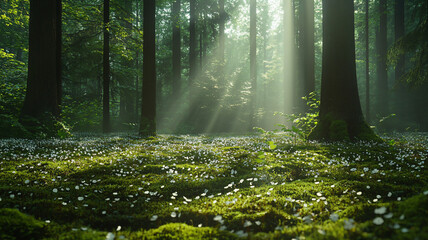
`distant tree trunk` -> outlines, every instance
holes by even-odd
[[[111,131],[110,122],[110,105],[109,107],[110,97],[109,93],[110,91],[110,74],[109,51],[110,53],[109,44],[109,19],[110,11],[109,7],[110,1],[108,0],[104,0],[103,12],[104,24],[103,29],[104,27],[103,52],[103,133],[107,133]]]
[[[256,4],[256,0],[250,0],[250,74],[251,88],[250,99],[250,122],[249,126],[251,131],[255,124],[255,116],[256,102],[257,80],[257,45],[256,41],[257,35],[257,21]]]
[[[379,29],[379,34],[377,34],[377,42],[378,58],[377,73],[378,77],[377,82],[377,102],[376,111],[379,113],[380,117],[384,117],[388,112],[388,85],[387,66],[386,62],[387,50],[387,0],[380,0],[379,5],[380,22]]]
[[[143,26],[144,30],[143,43],[143,77],[142,100],[142,106],[141,121],[139,133],[143,136],[151,136],[156,135],[156,81],[155,40],[155,10],[156,0],[144,0],[144,4],[143,9],[144,13]]]
[[[192,86],[196,75],[196,55],[197,57],[196,50],[196,44],[197,46],[196,39],[196,0],[190,0],[190,13],[189,34],[189,85]]]
[[[366,73],[365,92],[366,118],[367,122],[370,123],[370,84],[369,55],[370,50],[369,47],[369,0],[365,0],[365,12],[366,10],[365,19],[365,39],[366,57],[365,62],[366,60],[365,73]]]
[[[120,108],[119,117],[121,121],[126,123],[132,121],[134,117],[133,118],[134,107],[134,103],[131,90],[132,88],[133,82],[129,76],[121,74],[119,80],[120,87],[119,91],[120,95]],[[132,0],[123,0],[123,8],[124,12],[123,17],[125,19],[132,19]],[[131,36],[132,30],[132,21],[125,20],[123,25],[126,32]],[[134,66],[133,62],[122,56],[123,65],[128,69],[132,69]],[[128,36],[125,41],[129,42],[132,40]]]
[[[42,1],[36,0],[30,0],[29,40],[28,75],[27,82],[27,89],[21,116],[29,116],[43,121],[46,113],[58,118],[60,114],[60,110],[59,106],[61,97],[61,90],[59,89],[61,85],[61,51],[61,46],[56,46],[61,43],[61,4],[59,0],[46,0]]]
[[[139,116],[139,109],[140,105],[139,96],[139,52],[138,47],[136,50],[135,67],[137,70],[136,69],[135,88],[135,121],[138,122]],[[139,29],[140,14],[139,1],[136,1],[136,27],[139,31]]]
[[[355,53],[354,24],[354,15],[353,0],[323,0],[323,53],[322,66],[321,99],[319,122],[308,138],[312,139],[332,141],[353,140],[377,140],[377,138],[365,122],[362,112],[359,99],[356,74]]]
[[[181,4],[181,0],[174,0],[172,7],[172,46],[172,94],[173,98],[172,101],[176,101],[179,96],[181,81],[181,25],[180,16]]]
[[[219,20],[219,59],[221,63],[224,63],[225,59],[225,29],[226,13],[224,9],[224,4],[225,4],[224,0],[219,0],[220,22]]]
[[[315,91],[315,61],[314,38],[314,0],[300,0],[300,15],[299,19],[301,23],[300,34],[300,52],[302,55],[302,62],[303,70],[301,71],[302,75],[303,85],[303,95],[307,97],[310,93]]]
[[[62,0],[57,0],[57,4],[56,13],[57,15],[56,22],[56,63],[57,95],[57,101],[59,106],[61,106],[62,100],[62,63],[61,59],[62,51]]]
[[[395,41],[399,41],[397,40],[404,36],[405,31],[404,20],[404,0],[396,0],[395,3],[395,12],[394,16],[395,24]],[[395,68],[395,76],[397,82],[400,78],[401,78],[404,73],[404,71],[405,61],[403,56],[402,56],[398,59],[396,67]]]

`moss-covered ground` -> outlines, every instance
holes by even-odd
[[[139,139],[133,136],[109,137],[76,137],[64,140],[34,140],[10,139],[0,140],[0,239],[248,239],[428,239],[428,176],[427,171],[428,135],[414,134],[385,139],[385,143],[330,143],[304,142],[281,135],[230,137],[184,136],[160,136],[148,139]]]

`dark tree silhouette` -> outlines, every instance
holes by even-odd
[[[155,18],[156,0],[144,0],[143,11],[143,28],[144,32],[143,41],[143,75],[142,98],[142,107],[141,120],[139,132],[141,136],[151,136],[156,135],[156,77],[155,44]]]
[[[376,111],[380,116],[380,117],[384,117],[388,112],[388,86],[387,63],[386,64],[387,56],[387,0],[380,0],[378,9],[380,17],[379,22],[379,31],[377,35],[377,49],[378,53],[377,74],[377,83],[376,94],[377,98]]]
[[[354,23],[354,15],[353,0],[323,0],[323,48],[322,71],[321,94],[321,100],[319,122],[308,138],[312,139],[332,141],[351,140],[376,140],[378,139],[371,129],[365,123],[360,104],[358,93],[356,73],[355,56]]]
[[[301,71],[303,83],[303,95],[308,96],[311,92],[315,91],[315,62],[314,39],[314,0],[300,0],[299,18],[299,22],[300,50],[302,61],[302,71]]]
[[[29,116],[44,121],[45,114],[49,114],[59,119],[60,111],[59,105],[61,101],[61,21],[61,1],[57,0],[47,0],[43,1],[35,0],[30,0],[29,42],[28,72],[27,85],[27,89],[21,116]]]
[[[197,19],[196,10],[196,0],[190,0],[190,13],[189,34],[189,83],[191,87],[193,84],[197,69],[196,68],[197,54],[196,49],[197,45],[196,38],[196,17]]]
[[[366,55],[365,62],[366,60],[365,73],[366,78],[365,87],[365,91],[366,117],[367,122],[370,122],[370,85],[369,56],[369,51],[370,53],[369,44],[369,0],[365,0],[365,12],[366,10],[365,17],[365,41]]]
[[[181,24],[180,20],[181,0],[175,0],[172,5],[172,33],[173,31],[172,38],[172,94],[173,98],[172,101],[175,101],[179,96],[180,89],[181,83]]]
[[[104,0],[103,20],[104,24],[103,29],[104,27],[103,51],[103,123],[102,127],[104,133],[110,132],[110,107],[109,103],[110,83],[110,72],[109,51],[110,53],[109,44],[109,23],[110,5],[109,7],[110,1],[108,0]]]

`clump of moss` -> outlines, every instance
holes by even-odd
[[[225,231],[221,231],[215,228],[207,227],[195,227],[180,223],[168,223],[170,224],[163,225],[158,228],[136,233],[136,236],[131,236],[131,240],[138,237],[144,237],[144,239],[190,239],[188,240],[197,239],[238,239],[235,235]]]
[[[11,239],[41,239],[46,236],[46,227],[44,222],[39,221],[32,217],[24,214],[19,211],[15,209],[10,209],[6,208],[4,209],[0,209],[0,239]]]
[[[348,128],[347,123],[343,120],[335,120],[331,122],[329,128],[329,139],[333,141],[350,141],[350,138],[348,132]]]

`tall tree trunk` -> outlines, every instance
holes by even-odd
[[[256,0],[250,0],[250,79],[251,83],[250,106],[250,131],[255,125],[255,115],[256,103],[257,81],[257,44],[256,40],[257,36],[257,21],[256,4]]]
[[[370,123],[370,82],[369,53],[370,52],[369,45],[369,0],[365,0],[365,13],[366,11],[365,18],[365,42],[366,54],[365,59],[366,63],[365,68],[365,76],[366,80],[365,85],[365,92],[366,118],[367,122]]]
[[[378,77],[377,82],[377,112],[379,113],[380,117],[384,117],[388,112],[388,85],[387,66],[386,62],[387,48],[387,0],[380,0],[379,5],[380,22],[379,29],[379,34],[377,34],[378,63],[377,68],[377,73]]]
[[[44,121],[45,114],[47,113],[57,118],[59,117],[60,113],[59,105],[60,97],[61,76],[60,72],[61,58],[60,51],[61,47],[56,45],[61,43],[60,39],[61,35],[61,9],[59,0],[47,0],[43,1],[35,0],[30,0],[29,40],[28,75],[27,82],[27,89],[22,112],[23,117],[28,116]]]
[[[172,94],[173,98],[172,101],[176,101],[180,95],[181,77],[181,25],[180,16],[181,4],[181,0],[174,0],[172,7],[172,28],[173,32],[172,37]]]
[[[224,63],[225,59],[225,29],[226,13],[224,8],[224,4],[225,4],[224,0],[219,0],[220,22],[219,20],[219,61],[222,63]]]
[[[189,34],[189,86],[192,87],[196,74],[196,44],[196,0],[190,0],[190,13]]]
[[[139,96],[139,52],[138,48],[136,48],[135,69],[136,69],[135,88],[135,121],[138,122],[139,116],[139,109],[140,105]],[[136,27],[139,31],[140,12],[139,3],[139,1],[136,1]]]
[[[57,0],[57,4],[56,13],[57,16],[56,21],[56,71],[57,93],[57,101],[59,106],[61,106],[62,100],[62,63],[61,59],[62,53],[62,0]]]
[[[323,0],[323,49],[320,111],[319,122],[310,135],[310,139],[333,141],[350,140],[373,140],[377,139],[373,132],[365,123],[360,104],[358,92],[356,73],[355,54],[354,23],[354,15],[353,0]]]
[[[155,18],[156,0],[144,0],[144,4],[143,8],[144,14],[143,26],[144,30],[143,43],[143,77],[142,100],[142,106],[141,121],[139,133],[143,136],[151,136],[156,135],[156,81],[155,40]]]
[[[404,19],[404,0],[396,0],[395,2],[395,6],[394,10],[395,14],[394,18],[395,22],[395,41],[399,41],[397,40],[404,36],[405,32]],[[404,71],[405,61],[403,56],[402,56],[398,59],[397,64],[395,67],[395,76],[397,82],[400,78],[401,78],[404,73]]]
[[[314,0],[300,0],[300,15],[299,19],[301,23],[300,32],[300,52],[302,55],[302,66],[303,68],[301,72],[302,73],[303,87],[303,95],[307,97],[310,93],[315,91],[315,61],[314,38]]]
[[[109,24],[110,6],[109,8],[110,0],[104,0],[103,12],[104,24],[103,29],[104,27],[103,52],[103,133],[107,133],[111,131],[110,120],[110,104],[109,106],[110,98],[110,94],[109,96],[110,88],[110,76],[109,49]]]

